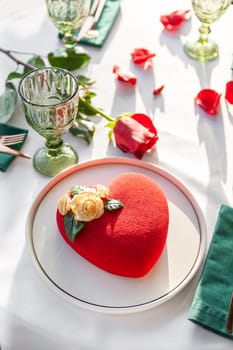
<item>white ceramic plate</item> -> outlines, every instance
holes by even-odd
[[[199,206],[187,188],[175,177],[161,168],[142,161],[120,158],[105,158],[76,165],[64,171],[51,180],[38,196],[31,209],[27,220],[26,231],[27,242],[33,261],[49,285],[62,296],[81,306],[104,312],[130,312],[144,310],[162,303],[174,296],[191,280],[197,271],[204,257],[206,236],[205,225]],[[118,174],[132,171],[144,174],[155,180],[162,188],[168,199],[170,222],[167,243],[161,258],[151,271],[146,276],[139,278],[127,278],[111,274],[95,266],[81,257],[68,246],[58,232],[55,216],[58,199],[72,186],[78,184],[95,184],[100,183],[107,186]]]

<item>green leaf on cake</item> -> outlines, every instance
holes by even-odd
[[[73,196],[79,194],[81,192],[85,192],[90,191],[90,187],[83,185],[79,185],[77,186],[72,186],[69,190],[70,192]]]
[[[69,239],[73,242],[75,241],[76,237],[81,230],[82,230],[86,223],[84,222],[79,221],[75,220],[73,215],[70,213],[64,216],[64,224],[66,233]]]
[[[111,199],[107,200],[104,206],[105,209],[111,211],[119,209],[123,207],[123,205],[121,201],[114,199]]]

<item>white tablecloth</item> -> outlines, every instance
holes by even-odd
[[[158,130],[159,138],[156,150],[144,156],[143,161],[154,163],[177,176],[190,190],[198,202],[205,218],[207,230],[207,248],[211,237],[221,203],[232,204],[233,164],[233,109],[224,102],[225,83],[233,77],[231,71],[233,44],[231,37],[232,30],[233,8],[229,8],[226,14],[212,25],[212,36],[220,45],[220,58],[205,65],[184,55],[183,45],[187,38],[197,36],[199,23],[194,16],[176,33],[165,32],[159,20],[160,15],[178,9],[191,7],[190,2],[182,0],[145,1],[122,0],[121,11],[113,28],[103,48],[84,47],[92,57],[91,62],[83,73],[96,80],[96,104],[114,117],[124,112],[143,112],[152,117]],[[69,303],[51,289],[41,277],[33,264],[25,242],[25,224],[28,212],[35,198],[50,179],[39,174],[34,169],[31,161],[16,158],[5,173],[0,173],[0,340],[3,350],[18,349],[49,350],[53,348],[75,350],[80,349],[123,350],[140,349],[194,349],[232,349],[232,342],[192,323],[187,318],[197,283],[197,276],[175,297],[156,308],[136,313],[119,315],[96,313]],[[49,20],[43,0],[0,0],[0,47],[43,55],[56,50],[61,44],[57,37],[57,30]],[[79,151],[80,161],[112,156],[133,158],[108,143],[108,136],[104,120],[97,123],[97,129],[91,146],[68,134],[64,137]],[[204,87],[214,89],[222,94],[220,111],[217,116],[209,116],[194,107],[194,96]],[[19,103],[16,112],[9,124],[29,129],[28,138],[22,150],[33,155],[43,141],[26,123]],[[130,53],[137,47],[144,47],[156,53],[153,70],[144,71],[131,63]],[[113,64],[131,69],[138,77],[138,84],[133,88],[117,82],[112,73]],[[4,82],[9,72],[15,70],[15,63],[0,53],[0,91],[3,91]],[[154,97],[151,90],[163,84],[165,88],[161,96]],[[23,59],[28,59],[27,55],[19,55]]]

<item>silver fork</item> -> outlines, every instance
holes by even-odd
[[[17,144],[23,141],[24,137],[25,137],[25,133],[19,133],[21,134],[7,135],[0,135],[0,143],[7,146]]]

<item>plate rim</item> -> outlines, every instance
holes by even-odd
[[[99,158],[81,162],[70,167],[62,171],[48,182],[37,195],[31,206],[26,219],[25,232],[27,246],[31,257],[36,267],[40,274],[54,291],[65,299],[86,309],[103,313],[129,313],[143,311],[159,305],[169,300],[180,292],[194,277],[202,264],[206,251],[206,245],[207,237],[205,220],[201,208],[191,192],[183,182],[177,178],[174,174],[162,167],[152,163],[140,160],[134,159],[115,157],[108,157],[106,158]],[[151,171],[163,177],[176,186],[188,200],[194,211],[198,221],[200,237],[200,243],[197,256],[187,276],[174,288],[155,300],[148,301],[141,304],[126,306],[115,306],[101,305],[76,298],[57,285],[46,273],[38,260],[34,247],[33,248],[32,229],[34,220],[38,209],[43,200],[50,191],[60,182],[67,177],[79,171],[87,168],[110,164],[117,164],[130,166],[134,166]]]

